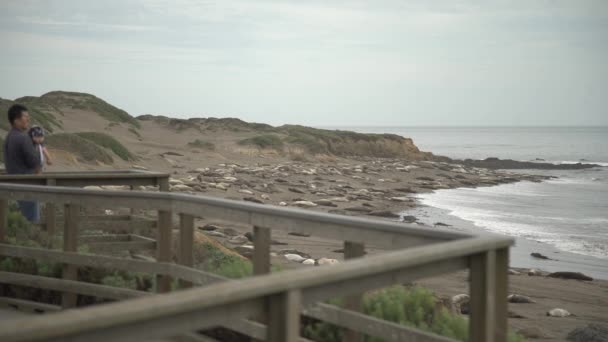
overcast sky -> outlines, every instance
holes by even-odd
[[[0,97],[13,99],[25,95],[39,95],[55,89],[92,93],[134,115],[149,113],[181,117],[228,116],[273,124],[292,123],[320,125],[608,125],[608,0],[525,1],[260,1],[189,1],[183,0],[115,1],[46,1],[2,0],[0,4]]]

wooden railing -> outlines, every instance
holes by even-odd
[[[470,333],[472,341],[506,341],[507,325],[507,282],[508,252],[513,240],[493,235],[476,236],[449,231],[424,229],[404,224],[333,215],[309,211],[201,196],[167,193],[131,191],[105,191],[46,186],[0,184],[0,199],[9,200],[31,199],[65,205],[64,251],[37,249],[0,244],[0,256],[40,259],[64,264],[63,279],[58,279],[4,272],[0,274],[0,283],[52,289],[64,292],[63,307],[73,307],[76,293],[114,299],[145,297],[7,322],[0,322],[0,341],[126,341],[183,336],[203,329],[222,326],[261,340],[276,341],[300,341],[300,315],[306,315],[349,329],[344,339],[355,342],[363,334],[380,337],[388,341],[446,341],[450,339],[363,315],[358,312],[362,292],[469,268],[471,298]],[[157,262],[144,261],[77,253],[75,247],[78,240],[78,221],[77,208],[86,206],[105,207],[123,207],[157,211]],[[195,217],[224,220],[250,225],[254,233],[254,277],[231,282],[192,268],[192,240]],[[328,267],[318,267],[270,273],[270,246],[272,229],[311,235],[344,241],[346,262]],[[171,278],[180,280],[183,288],[192,284],[205,286],[156,295],[77,281],[74,270],[82,265],[151,273],[158,275],[157,292],[169,292]],[[180,248],[178,266],[171,263],[172,214],[179,215]],[[320,303],[327,299],[346,296],[345,309]],[[362,258],[366,244],[390,251]]]
[[[164,173],[136,170],[85,171],[53,172],[46,172],[43,174],[32,174],[22,175],[6,174],[3,169],[0,172],[0,183],[35,185],[78,187],[111,185],[128,186],[132,189],[138,186],[157,186],[160,191],[169,191],[169,175]],[[44,220],[45,229],[50,236],[54,235],[56,220],[55,216],[57,211],[54,202],[47,202],[45,207]],[[5,222],[7,210],[7,201],[0,198],[0,222]],[[4,238],[4,231],[0,223],[0,243]]]

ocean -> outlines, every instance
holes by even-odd
[[[452,225],[453,229],[470,230],[480,229],[516,237],[516,247],[512,249],[511,266],[516,267],[532,267],[552,271],[581,271],[596,277],[608,279],[608,127],[339,127],[345,129],[369,133],[392,133],[412,138],[421,150],[458,159],[483,159],[489,157],[506,158],[523,161],[542,160],[553,163],[595,163],[604,166],[587,170],[563,171],[521,170],[516,172],[550,175],[558,177],[541,183],[522,182],[491,187],[453,189],[418,195],[418,200],[423,206],[407,213],[417,215],[423,222],[431,224],[441,219]],[[549,261],[536,259],[529,255],[532,251],[539,252],[553,259]]]

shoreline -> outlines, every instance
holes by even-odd
[[[434,222],[455,223],[448,213],[430,212],[415,199],[416,194],[429,193],[438,189],[455,189],[461,187],[478,187],[498,185],[524,180],[539,182],[550,177],[469,168],[464,174],[459,166],[425,162],[373,159],[364,161],[341,159],[333,163],[304,163],[267,160],[264,167],[238,166],[235,172],[227,163],[204,171],[201,178],[173,189],[188,192],[192,190],[188,184],[205,182],[204,194],[239,200],[253,200],[267,204],[297,206],[312,210],[384,220],[401,221],[414,211],[428,211],[417,215],[419,227],[430,229],[474,229],[481,233],[483,229],[461,222],[449,227],[432,227]],[[530,258],[529,251],[533,249],[519,239],[512,252],[511,274],[509,278],[509,292],[529,296],[535,304],[508,304],[513,315],[509,320],[510,327],[515,331],[538,328],[549,341],[564,341],[567,334],[574,329],[591,323],[604,324],[608,321],[608,313],[604,309],[608,304],[608,281],[600,279],[585,281],[548,278],[541,271],[537,276],[529,276],[526,270],[518,269],[529,265],[520,261]],[[278,232],[273,237],[271,264],[285,270],[310,266],[286,259],[284,250],[315,259],[328,258],[343,262],[342,242],[310,236],[296,236]],[[205,233],[246,257],[252,250],[241,246],[251,246],[245,234],[250,233],[251,228],[223,222],[197,220],[198,231]],[[468,292],[468,272],[463,271],[421,280],[414,283],[431,289],[439,298],[448,298]],[[574,263],[564,264],[563,253],[555,264],[555,271],[570,271],[588,273],[575,258]],[[546,312],[554,308],[564,308],[575,315],[563,318],[547,317]],[[209,185],[226,177],[231,177],[227,190]],[[552,264],[541,259],[537,264],[529,264],[534,268],[551,271]],[[370,255],[385,252],[369,246],[366,250]],[[371,216],[370,212],[384,212],[399,216]],[[211,224],[219,227],[211,233],[201,228]],[[536,249],[541,253],[552,254],[544,249]],[[184,178],[192,173],[184,172]],[[390,200],[396,196],[400,200]]]
[[[172,154],[169,163],[153,158],[141,160],[137,168],[147,168],[171,173],[171,191],[198,195],[206,195],[235,200],[243,200],[272,205],[289,206],[337,214],[408,223],[402,212],[422,208],[416,200],[416,195],[442,189],[473,188],[486,187],[519,182],[525,180],[539,183],[552,177],[467,167],[462,165],[437,162],[379,158],[312,158],[302,161],[294,161],[279,155],[261,152],[255,156],[236,153],[217,158],[202,159],[200,155],[181,150],[179,154]],[[608,307],[608,280],[595,280],[590,282],[549,278],[544,276],[532,276],[522,273],[509,276],[509,292],[530,296],[536,304],[509,304],[509,310],[527,318],[509,319],[509,325],[513,330],[540,327],[549,340],[563,341],[568,332],[591,323],[605,324],[608,320],[604,307]],[[343,242],[314,237],[296,236],[278,232],[272,236],[271,259],[272,266],[285,270],[302,267],[314,267],[286,259],[284,254],[303,253],[317,260],[324,258],[343,262]],[[220,221],[196,219],[197,234],[204,234],[245,257],[251,257],[250,227]],[[435,278],[423,279],[414,283],[429,288],[439,298],[447,298],[468,292],[468,272],[456,272]],[[576,316],[562,318],[546,317],[546,312],[554,308],[564,308]],[[371,255],[386,252],[370,246],[365,250]],[[163,156],[169,147],[147,152]],[[425,229],[449,229],[454,227],[436,227],[425,225]],[[440,218],[431,216],[429,220],[437,221],[446,220],[446,215]],[[218,227],[209,230],[210,225]]]
[[[561,250],[547,243],[535,241],[521,237],[511,236],[515,241],[515,245],[511,247],[510,262],[510,268],[515,269],[526,270],[533,269],[545,272],[573,271],[583,273],[597,279],[608,280],[608,261],[595,257]],[[425,224],[432,227],[434,222],[441,222],[451,225],[446,229],[455,229],[459,231],[478,233],[484,233],[488,231],[485,228],[475,225],[474,222],[466,220],[450,214],[448,210],[419,204],[419,206],[404,211],[404,215],[412,215],[417,217]],[[535,258],[530,255],[532,253],[539,253],[553,259],[551,260],[544,260]]]

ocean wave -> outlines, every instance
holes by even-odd
[[[548,163],[559,164],[579,164],[577,163],[586,164],[595,164],[599,165],[603,167],[608,167],[608,162],[604,162],[586,161],[547,161]]]
[[[608,221],[608,217],[589,216],[585,217],[565,217],[559,212],[552,212],[543,210],[532,212],[522,212],[517,209],[522,205],[512,201],[514,193],[519,196],[519,191],[504,191],[500,194],[507,205],[497,205],[490,203],[481,191],[466,191],[458,190],[446,190],[440,193],[423,194],[417,197],[423,205],[429,206],[445,210],[451,215],[470,222],[477,227],[495,233],[518,237],[549,244],[561,250],[574,253],[608,259],[608,230],[597,229],[605,226]],[[504,186],[494,187],[499,188]]]
[[[601,258],[608,259],[608,234],[602,238],[596,235],[572,234],[562,234],[554,232],[550,224],[534,224],[515,222],[509,220],[505,220],[505,215],[501,215],[491,211],[478,210],[467,208],[455,208],[450,210],[450,215],[452,215],[471,222],[476,226],[485,230],[496,233],[510,236],[524,238],[530,240],[549,244],[561,250],[569,252]]]

